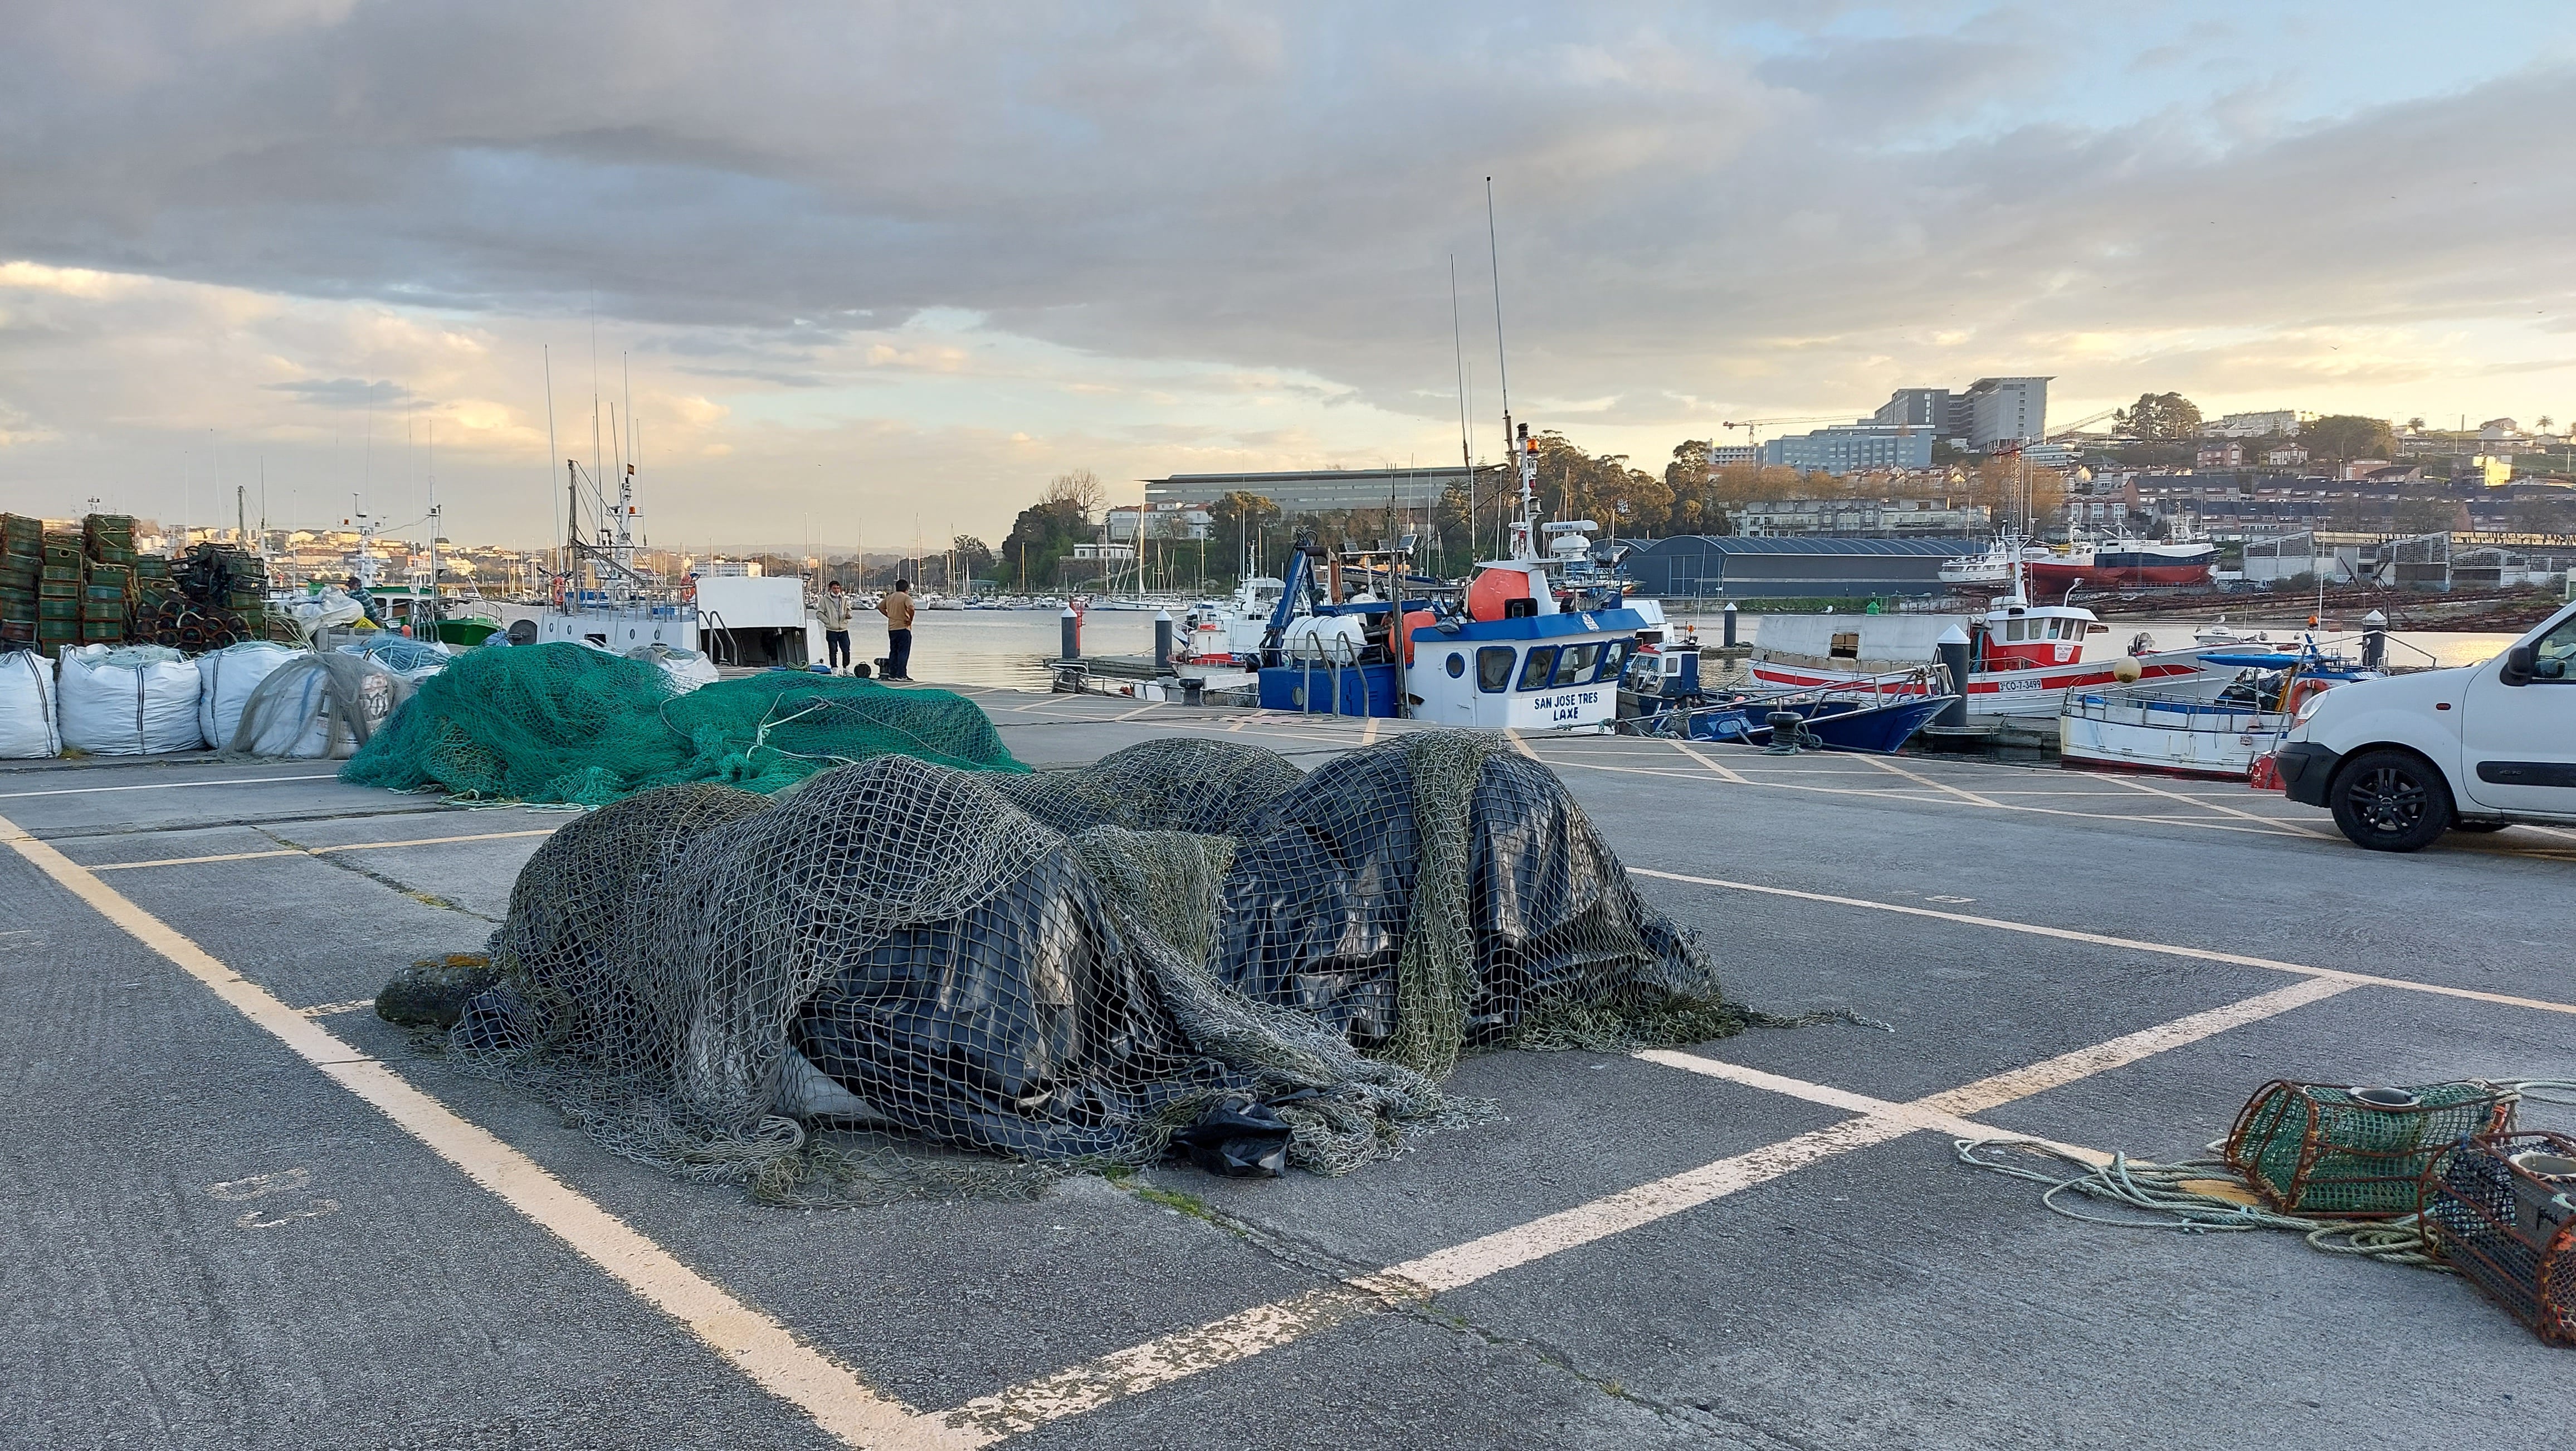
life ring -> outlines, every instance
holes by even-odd
[[[566,585],[563,577],[557,576],[552,579],[550,593],[552,606],[559,610],[564,608],[566,600]]]
[[[680,602],[685,605],[694,605],[698,596],[693,577],[683,581],[679,591]]]

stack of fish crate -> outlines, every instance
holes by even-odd
[[[0,513],[0,650],[35,647],[38,638],[40,589],[43,565],[43,542],[42,520],[32,517]]]
[[[135,568],[137,557],[131,516],[92,514],[84,519],[81,539],[83,571],[79,636],[83,643],[121,643],[129,638],[135,601]]]

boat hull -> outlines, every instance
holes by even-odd
[[[2257,758],[2277,748],[2291,726],[2288,716],[2240,704],[2138,695],[2117,691],[2072,693],[2066,700],[2060,723],[2060,751],[2062,764],[2139,770],[2210,779],[2246,780]]]
[[[2031,563],[2024,567],[2034,594],[2045,599],[2077,585],[2095,589],[2141,586],[2177,586],[2207,584],[2213,576],[2210,560],[2185,563]]]
[[[2107,659],[2016,670],[1972,672],[1965,693],[1971,715],[2024,717],[2058,715],[2069,691],[2098,689],[2119,684],[2115,660]],[[1872,681],[1880,692],[1931,696],[1938,688],[1930,677],[1890,680],[1883,676],[1774,662],[1757,658],[1747,663],[1751,676],[1761,684],[1787,689],[1810,688],[1839,689],[1864,686]],[[2133,657],[2140,668],[2139,680],[2169,690],[2189,691],[2198,686],[2214,693],[2232,679],[2232,673],[2213,677],[2190,651]]]

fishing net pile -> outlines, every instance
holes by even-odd
[[[1547,768],[1471,732],[1434,732],[1358,751],[1305,775],[1277,754],[1234,743],[1169,739],[1129,748],[1087,768],[1022,775],[964,772],[900,754],[828,771],[771,798],[712,783],[654,789],[585,816],[557,833],[524,867],[491,948],[491,986],[466,1002],[445,1046],[467,1065],[542,1092],[612,1150],[701,1179],[748,1179],[763,1197],[879,1195],[905,1168],[856,1191],[831,1136],[855,1130],[918,1154],[972,1155],[987,1166],[1137,1166],[1179,1151],[1220,1172],[1344,1171],[1399,1149],[1410,1133],[1456,1120],[1436,1082],[1474,1048],[1697,1042],[1744,1026],[1696,944],[1636,896],[1614,857]]]
[[[976,704],[950,692],[889,687],[873,682],[780,670],[685,690],[657,663],[560,643],[468,651],[420,684],[414,697],[341,771],[344,780],[402,791],[436,787],[458,796],[597,806],[666,785],[715,781],[767,794],[824,770],[895,752],[967,771],[1024,771]]]

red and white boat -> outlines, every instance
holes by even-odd
[[[2150,681],[2169,697],[2214,696],[2234,679],[2235,671],[2211,671],[2196,650],[2154,652],[2141,635],[2126,654],[2088,653],[2091,638],[2110,629],[2081,606],[2033,605],[2018,595],[1996,599],[1984,615],[1763,615],[1748,671],[1762,685],[1784,688],[1851,687],[1872,681],[1880,692],[1927,693],[1946,689],[1937,670],[1940,645],[1956,631],[1965,635],[1970,669],[1964,691],[1971,716],[2056,716],[2068,692]]]
[[[2030,560],[2025,566],[2029,586],[2041,598],[2063,598],[2068,590],[2078,585],[2098,590],[2144,586],[2180,586],[2210,583],[2218,552],[2215,543],[2195,539],[2146,540],[2123,536],[2100,542],[2078,541],[2062,554],[2054,552]]]

